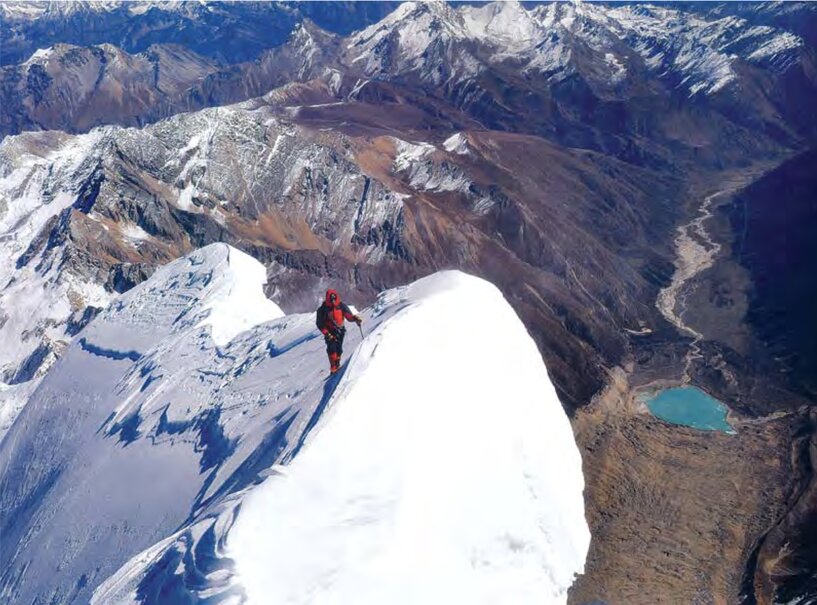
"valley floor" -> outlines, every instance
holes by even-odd
[[[588,521],[593,538],[584,575],[572,586],[571,604],[633,605],[667,603],[718,604],[774,602],[775,545],[793,528],[784,525],[810,478],[801,450],[808,439],[808,416],[802,398],[781,388],[772,377],[763,374],[751,331],[744,321],[751,285],[747,275],[731,256],[732,235],[723,210],[735,192],[761,177],[771,167],[762,165],[740,174],[731,174],[691,203],[686,221],[676,231],[676,274],[656,300],[659,311],[678,332],[663,330],[633,336],[633,353],[623,367],[612,368],[606,390],[574,415],[573,428],[583,456]],[[729,421],[737,432],[703,431],[667,423],[651,415],[639,396],[646,391],[695,383],[730,406]]]
[[[763,534],[785,513],[796,483],[797,471],[792,468],[791,444],[800,420],[794,415],[783,415],[761,422],[736,422],[737,434],[697,430],[665,423],[644,411],[638,404],[624,372],[619,369],[610,388],[589,407],[578,411],[573,426],[584,461],[587,515],[593,538],[584,574],[573,586],[570,603],[578,605],[601,599],[610,605],[739,603],[746,565]]]

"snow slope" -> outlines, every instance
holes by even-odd
[[[379,325],[361,346],[330,408],[316,428],[316,437],[283,475],[270,478],[246,498],[226,544],[250,603],[425,603],[564,603],[575,572],[582,570],[589,539],[582,506],[583,477],[571,430],[532,339],[497,289],[487,282],[456,272],[438,273],[381,299],[381,305],[408,304],[409,308],[393,319]]]
[[[367,335],[362,345],[357,330],[350,330],[346,345],[348,364],[339,376],[326,380],[326,357],[311,314],[285,316],[262,296],[263,268],[255,261],[224,244],[215,244],[160,268],[151,278],[116,300],[79,334],[41,382],[0,445],[0,596],[12,603],[176,603],[207,599],[212,603],[350,602],[394,601],[395,593],[426,602],[497,602],[563,602],[574,572],[581,571],[589,539],[583,513],[581,465],[570,429],[532,340],[498,291],[486,282],[452,271],[383,294],[374,308],[364,311]],[[401,380],[410,369],[423,380]],[[269,578],[275,578],[275,593],[267,593]]]

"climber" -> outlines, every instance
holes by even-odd
[[[339,294],[333,289],[327,289],[323,304],[317,309],[316,325],[324,336],[330,365],[330,374],[338,372],[342,353],[342,345],[345,334],[344,319],[355,322],[359,325],[363,322],[361,317],[353,313],[347,305],[341,302]]]

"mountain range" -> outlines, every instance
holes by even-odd
[[[812,106],[817,94],[817,10],[807,3],[498,3],[4,2],[0,7],[0,137],[0,302],[2,427],[10,427],[37,385],[111,304],[173,260],[220,241],[244,251],[267,267],[267,293],[287,313],[312,311],[322,289],[338,286],[359,307],[374,304],[379,293],[445,269],[460,269],[489,280],[501,290],[539,347],[560,400],[570,415],[585,464],[587,513],[593,537],[585,574],[574,587],[572,602],[644,602],[758,602],[815,597],[813,546],[799,538],[817,515],[807,443],[814,438],[815,356],[799,330],[808,312],[784,313],[812,284],[804,253],[814,215],[808,211],[817,123]],[[645,389],[675,383],[696,384],[728,405],[740,430],[728,438],[661,423],[638,404]],[[704,524],[685,550],[661,543],[666,534],[683,544],[690,517]],[[774,224],[795,234],[770,250],[762,227]],[[681,571],[671,583],[650,562],[660,557]],[[734,471],[734,491],[718,492],[717,479]],[[694,456],[706,471],[683,467]],[[799,216],[798,221],[769,222],[779,216]]]

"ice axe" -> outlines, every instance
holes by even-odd
[[[359,314],[358,310],[351,304],[350,310],[355,318],[359,321],[356,322],[360,331],[362,341],[364,337],[361,324],[362,322],[362,318]]]

